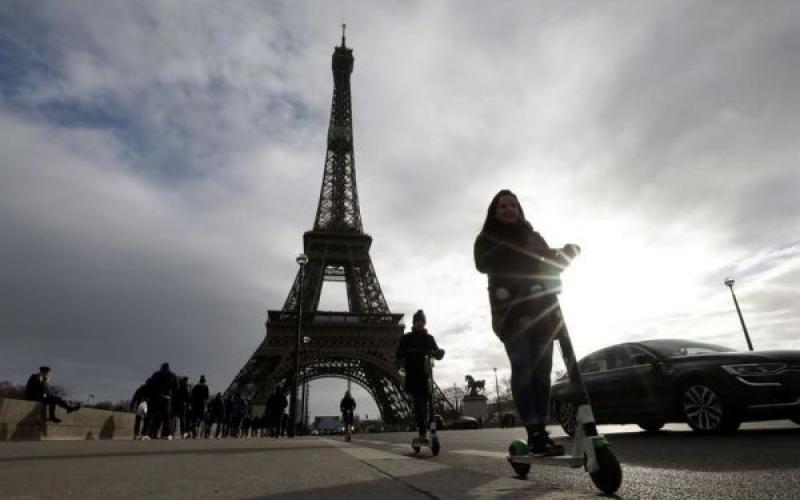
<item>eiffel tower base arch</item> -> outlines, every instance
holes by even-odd
[[[392,425],[410,421],[412,415],[410,402],[402,387],[402,379],[394,362],[394,352],[403,332],[402,315],[358,315],[336,312],[316,312],[309,319],[305,314],[301,332],[309,341],[301,344],[298,386],[305,382],[330,377],[348,379],[361,386],[372,396],[385,423]],[[297,332],[296,316],[285,311],[269,311],[266,338],[234,380],[227,392],[241,393],[257,409],[264,407],[269,396],[279,384],[287,391],[292,383],[294,365],[294,348]]]

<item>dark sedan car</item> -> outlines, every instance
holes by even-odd
[[[647,431],[657,431],[667,422],[686,422],[693,430],[703,433],[735,432],[742,421],[788,419],[800,424],[800,350],[740,352],[721,346],[685,340],[660,339],[614,345],[593,353],[580,360],[579,367],[588,391],[596,422],[602,424],[624,424],[635,423]],[[552,413],[567,433],[573,435],[575,428],[575,395],[578,389],[565,376],[553,383],[551,399]]]
[[[463,416],[457,420],[446,427],[448,429],[479,429],[481,426],[480,422],[476,418],[467,416]]]

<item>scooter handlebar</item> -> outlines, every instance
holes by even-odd
[[[561,248],[537,249],[536,252],[539,256],[541,260],[551,261],[565,267],[575,258],[581,253],[581,249],[579,245],[570,243]]]
[[[422,350],[410,349],[405,351],[405,354],[420,354],[433,357],[438,360],[442,359],[445,353],[445,349],[432,350],[434,351],[426,350]]]

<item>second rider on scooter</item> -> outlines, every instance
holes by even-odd
[[[488,286],[493,330],[503,343],[511,365],[511,390],[519,415],[527,430],[529,453],[535,456],[564,455],[564,448],[550,439],[545,429],[549,406],[553,345],[553,340],[558,337],[562,324],[557,294],[560,290],[559,274],[564,265],[578,250],[577,246],[567,245],[559,258],[554,261],[548,244],[526,219],[516,196],[510,190],[501,190],[491,201],[483,227],[474,244],[474,257],[477,270],[488,275]]]
[[[397,362],[402,362],[405,372],[405,389],[411,396],[413,403],[418,431],[420,438],[427,439],[427,418],[429,410],[428,405],[430,398],[429,389],[425,367],[425,356],[430,355],[439,361],[443,358],[445,351],[439,348],[433,336],[427,332],[425,313],[419,309],[413,316],[413,325],[412,330],[401,338],[396,354]]]
[[[345,392],[344,396],[340,402],[340,410],[345,429],[345,436],[349,438],[354,421],[354,411],[356,407],[356,403],[349,390]]]

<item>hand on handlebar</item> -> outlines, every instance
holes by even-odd
[[[571,258],[577,257],[581,253],[581,249],[579,245],[571,243],[567,243],[561,251],[568,257]]]

